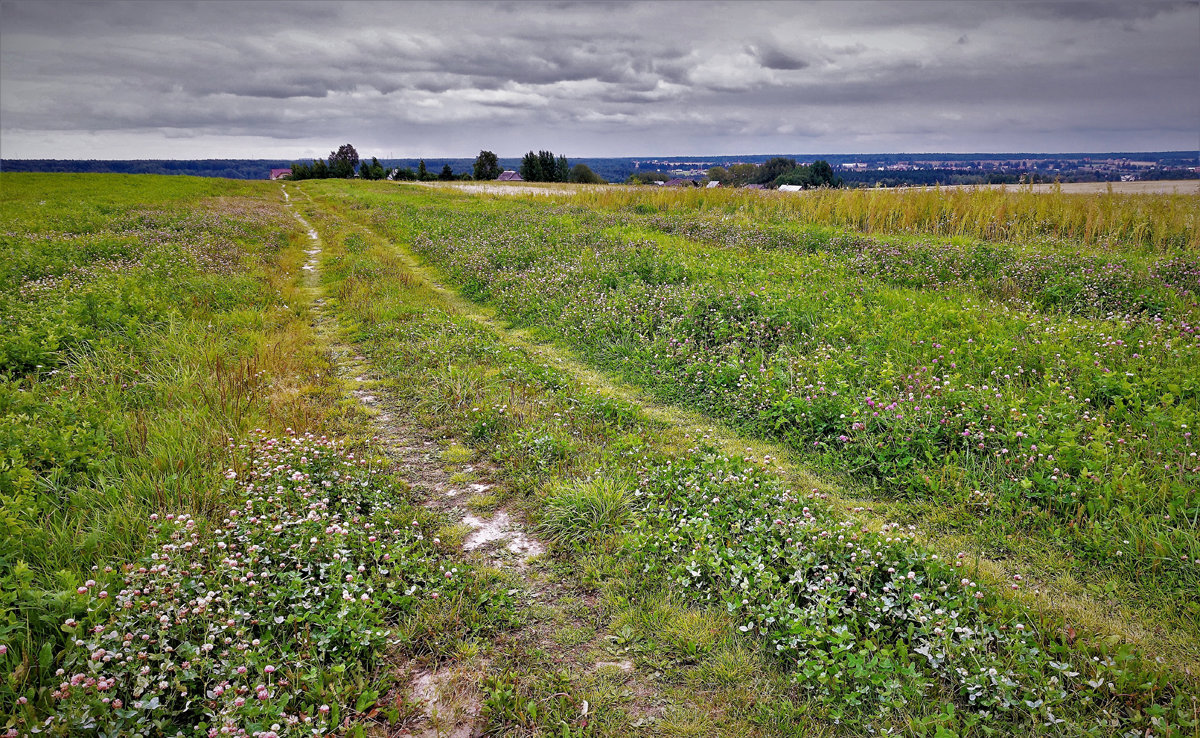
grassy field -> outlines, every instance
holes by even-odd
[[[418,623],[421,594],[435,588],[452,597],[474,579],[466,566],[460,579],[444,581],[445,554],[424,535],[445,522],[405,497],[406,484],[368,464],[360,417],[346,407],[325,348],[313,329],[312,294],[299,282],[308,238],[284,206],[278,186],[179,177],[3,175],[0,257],[0,521],[0,724],[12,734],[86,735],[188,735],[338,732],[350,715],[364,713],[391,684],[383,664],[401,623]],[[467,595],[476,624],[489,618],[487,603]],[[490,587],[474,582],[471,591],[488,598]]]
[[[45,720],[49,734],[206,734],[380,733],[421,726],[421,705],[398,664],[458,665],[469,677],[476,731],[511,735],[1191,735],[1198,729],[1200,469],[1192,433],[1200,411],[1195,198],[1001,193],[825,193],[805,202],[722,193],[588,190],[518,199],[358,182],[309,182],[287,189],[322,241],[318,270],[305,272],[307,238],[274,184],[146,177],[3,175],[0,485],[3,503],[0,708],[16,735]],[[486,465],[499,482],[458,509],[426,498],[416,470],[387,461],[337,371],[333,339],[359,353],[393,412],[443,445],[438,459],[466,485]],[[464,512],[518,517],[551,553],[522,570],[462,550]]]
[[[1041,576],[1073,579],[1116,602],[1140,603],[1147,620],[1179,630],[1192,665],[1199,619],[1198,468],[1192,434],[1198,412],[1196,301],[1200,263],[1185,251],[1158,256],[1151,247],[1111,254],[1079,249],[907,237],[879,239],[779,219],[728,219],[685,208],[695,197],[684,193],[674,208],[597,208],[463,199],[407,204],[391,195],[354,194],[373,206],[372,218],[390,236],[407,238],[470,297],[493,305],[506,320],[536,328],[666,401],[701,409],[754,435],[780,440],[812,468],[836,473],[856,495],[888,503],[890,512],[943,535],[965,534],[981,554],[1030,563]]]

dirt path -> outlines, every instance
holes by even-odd
[[[635,716],[648,728],[664,707],[646,675],[638,674],[632,662],[613,652],[607,618],[593,596],[546,557],[546,546],[532,534],[520,514],[506,506],[485,513],[477,503],[498,485],[495,469],[454,439],[433,436],[390,395],[380,374],[356,347],[344,341],[336,312],[327,305],[320,283],[321,241],[318,232],[295,209],[284,187],[288,207],[314,242],[305,265],[304,285],[313,298],[316,332],[330,349],[338,377],[369,415],[375,450],[386,455],[426,507],[439,510],[467,528],[461,547],[464,560],[511,574],[517,581],[523,626],[510,634],[492,651],[441,663],[406,658],[395,664],[399,683],[407,689],[387,696],[381,702],[420,706],[420,713],[397,729],[378,724],[376,734],[428,738],[471,738],[482,734],[483,681],[490,673],[519,662],[523,655],[534,651],[544,654],[570,674],[575,684],[607,683],[622,696],[610,707]],[[562,639],[563,631],[591,634],[582,639]],[[585,701],[581,708],[585,717],[595,712]],[[438,291],[448,298],[454,294],[439,286]]]

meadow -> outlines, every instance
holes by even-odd
[[[294,206],[321,235],[320,271],[305,271],[308,238],[274,184],[173,178],[4,174],[0,216],[4,262],[0,293],[0,486],[5,520],[0,548],[0,708],[10,734],[262,735],[382,734],[423,724],[401,663],[466,665],[477,700],[475,730],[498,735],[1191,735],[1198,727],[1200,467],[1192,434],[1200,407],[1195,198],[995,193],[817,193],[812,199],[626,189],[502,199],[384,183],[325,181],[288,185]],[[373,388],[411,426],[442,440],[439,458],[465,483],[486,463],[501,483],[457,509],[425,500],[411,470],[388,459],[338,373],[327,321],[379,379]],[[515,515],[550,549],[523,571],[462,550],[464,512]]]
[[[363,190],[326,182],[310,191],[325,214],[325,238],[346,244],[339,270],[356,276],[340,285],[339,302],[355,323],[355,339],[395,383],[395,390],[438,425],[491,458],[509,478],[510,491],[571,570],[581,570],[612,612],[613,637],[636,662],[659,675],[657,688],[683,702],[682,713],[654,724],[657,734],[828,734],[874,732],[919,735],[1023,733],[1112,735],[1139,725],[1168,732],[1193,722],[1195,688],[1122,639],[1099,638],[1006,595],[1023,584],[1021,576],[983,583],[978,553],[940,553],[908,526],[863,507],[848,508],[842,486],[790,473],[744,436],[721,445],[702,427],[649,415],[636,404],[558,369],[537,343],[564,335],[551,330],[527,332],[533,343],[498,341],[489,314],[502,321],[511,315],[497,295],[524,297],[510,278],[518,266],[529,276],[540,316],[586,309],[577,290],[561,303],[550,303],[555,285],[590,286],[574,271],[555,281],[549,273],[567,268],[569,239],[589,233],[539,203],[483,202],[414,190]],[[563,691],[598,702],[604,694],[576,692],[533,651],[503,657],[515,708],[488,726],[537,733],[553,725],[519,710]],[[420,275],[396,244],[430,255],[435,244],[495,249],[475,259],[474,281],[460,278],[452,262],[429,259],[466,296],[498,308],[471,318],[471,305],[437,299],[416,279],[386,280],[375,275],[402,269]],[[669,267],[620,264],[611,268],[629,284],[645,272]],[[645,366],[630,375],[648,388],[659,367],[642,356]],[[633,722],[597,726],[602,735],[638,732]],[[481,271],[503,274],[505,289],[486,290]],[[435,240],[431,223],[457,225],[454,235]],[[611,313],[633,323],[643,316],[613,308]],[[511,234],[519,249],[494,241],[498,233]],[[537,328],[551,325],[526,319],[515,322]],[[1142,695],[1126,703],[1117,694]],[[608,223],[607,214],[583,213]]]
[[[1025,575],[1074,580],[1116,603],[1135,603],[1145,619],[1177,630],[1193,665],[1200,610],[1200,548],[1197,537],[1200,471],[1192,433],[1197,423],[1200,263],[1188,245],[1115,248],[1107,235],[1066,250],[1059,240],[1019,244],[906,236],[868,236],[761,212],[752,200],[750,215],[701,206],[701,194],[684,193],[661,204],[611,202],[609,207],[464,199],[406,204],[391,197],[370,200],[373,220],[387,233],[405,237],[469,297],[487,303],[516,325],[534,328],[665,401],[699,409],[754,436],[780,440],[811,468],[836,473],[852,491],[929,530],[973,539],[975,551],[1031,565]]]
[[[308,310],[312,299],[299,281],[307,237],[285,209],[277,186],[191,178],[96,175],[3,175],[0,295],[0,548],[0,725],[11,735],[148,735],[266,735],[335,733],[353,711],[365,712],[390,683],[378,666],[400,638],[393,630],[433,588],[452,596],[461,582],[444,578],[445,556],[424,534],[444,523],[404,496],[405,483],[370,466],[356,417],[346,408]],[[474,621],[488,621],[488,606],[470,597]]]

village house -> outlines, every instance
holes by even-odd
[[[270,170],[269,179],[272,180],[276,180],[281,179],[292,174],[292,170],[289,168],[274,168]]]
[[[523,179],[518,172],[511,170],[505,170],[497,177],[497,181],[523,181]]]

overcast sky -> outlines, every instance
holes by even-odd
[[[292,158],[322,156],[346,141],[368,156],[473,156],[482,148],[510,157],[544,147],[573,157],[759,153],[1189,150],[1200,148],[1200,3],[1145,0],[1053,2],[1014,1],[497,3],[409,2],[72,2],[0,0],[0,155],[9,158]]]

